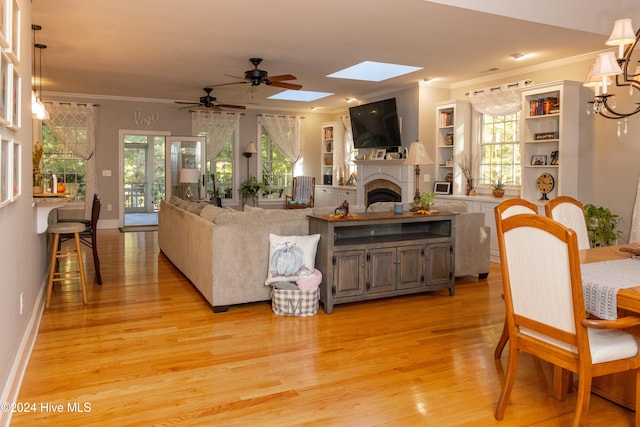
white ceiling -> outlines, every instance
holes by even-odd
[[[219,102],[254,107],[305,110],[313,106],[331,110],[346,107],[345,98],[367,99],[413,85],[425,78],[434,79],[432,84],[448,87],[458,82],[484,78],[490,75],[602,50],[613,20],[623,17],[635,18],[634,25],[640,24],[638,0],[540,0],[523,4],[509,0],[484,0],[481,5],[488,13],[477,11],[476,0],[427,1],[419,0],[267,0],[32,0],[32,22],[42,26],[35,40],[48,46],[42,53],[44,99],[54,93],[91,94],[108,97],[129,97],[145,99],[195,101],[204,94],[202,87],[240,81],[226,75],[241,76],[252,67],[249,57],[265,58],[260,68],[272,75],[293,73],[304,90],[334,92],[333,96],[312,103],[275,101],[265,98],[282,90],[263,85],[251,89],[249,83],[215,87],[213,94]],[[396,63],[424,67],[422,71],[378,83],[326,78],[326,75],[365,60]],[[515,62],[509,55],[516,52],[531,53],[530,58]]]

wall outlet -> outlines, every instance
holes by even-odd
[[[425,183],[426,182],[430,182],[431,181],[430,174],[425,174],[423,179]]]
[[[107,211],[112,211],[112,204],[107,204]]]
[[[102,176],[107,177],[113,176],[112,175],[112,171],[110,170],[102,170]]]

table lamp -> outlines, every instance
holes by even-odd
[[[428,154],[424,146],[421,142],[417,141],[411,143],[408,154],[404,162],[405,165],[410,165],[415,166],[416,183],[415,188],[414,203],[415,207],[420,205],[419,177],[420,175],[420,165],[430,164],[434,163]]]
[[[193,196],[191,188],[191,184],[198,183],[199,181],[199,174],[198,169],[181,168],[179,171],[179,182],[182,184],[188,184],[183,197],[187,200],[191,200]]]

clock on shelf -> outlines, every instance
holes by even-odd
[[[536,185],[537,189],[543,194],[540,200],[549,200],[547,194],[553,190],[555,186],[555,179],[551,174],[547,173],[543,173],[537,178]]]

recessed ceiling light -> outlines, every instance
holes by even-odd
[[[301,101],[308,102],[323,98],[329,96],[333,95],[333,93],[323,92],[310,91],[296,90],[287,90],[271,96],[267,99],[285,100],[290,101]]]
[[[521,60],[527,56],[527,54],[521,53],[514,53],[510,55],[514,60]]]
[[[328,75],[326,77],[379,82],[402,75],[417,71],[422,69],[422,67],[409,66],[369,61],[366,61]]]

